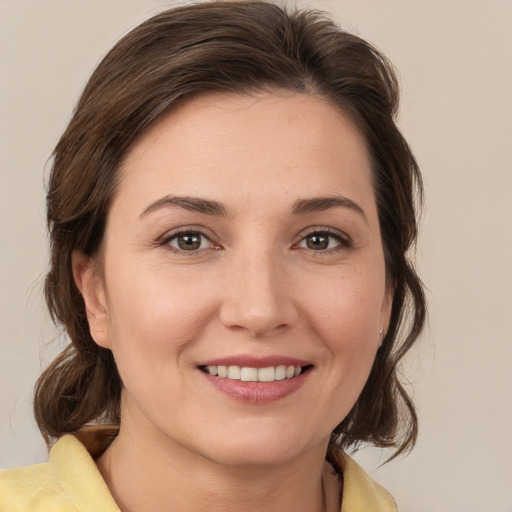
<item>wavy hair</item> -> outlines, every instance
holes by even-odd
[[[76,432],[89,422],[119,424],[122,383],[111,352],[96,345],[90,334],[83,301],[72,276],[71,255],[76,249],[91,257],[97,253],[103,237],[110,203],[115,192],[120,161],[134,142],[161,115],[190,98],[209,92],[232,93],[284,90],[322,96],[351,116],[366,141],[372,164],[373,180],[385,257],[387,285],[394,292],[390,323],[363,391],[349,414],[333,431],[327,457],[336,459],[341,450],[367,442],[382,447],[395,447],[395,455],[412,448],[418,434],[416,410],[397,374],[398,364],[420,334],[425,321],[426,307],[423,289],[409,255],[417,237],[417,208],[422,199],[421,177],[415,158],[395,123],[400,92],[395,71],[387,58],[368,42],[345,31],[320,12],[308,10],[289,11],[266,1],[225,1],[183,6],[165,11],[142,23],[119,41],[97,66],[79,99],[70,122],[53,152],[53,163],[47,189],[47,218],[50,241],[50,266],[45,283],[45,296],[52,319],[65,327],[71,343],[40,377],[36,385],[34,405],[36,421],[48,444],[65,433]]]

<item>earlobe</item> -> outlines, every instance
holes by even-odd
[[[104,348],[111,348],[111,342],[109,332],[109,324],[107,307],[103,279],[99,274],[92,259],[79,251],[74,251],[72,255],[72,267],[74,280],[83,298],[91,336],[98,345]]]

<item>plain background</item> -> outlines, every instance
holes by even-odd
[[[402,512],[512,511],[512,221],[512,88],[512,2],[504,0],[406,0],[310,0],[297,3],[329,11],[342,25],[376,44],[394,62],[400,73],[403,97],[399,124],[411,144],[423,169],[427,199],[418,256],[421,274],[429,290],[430,324],[417,349],[409,356],[403,372],[412,383],[420,417],[420,439],[412,454],[379,468],[388,453],[366,448],[356,458],[395,496]],[[31,396],[34,383],[41,370],[65,343],[45,314],[41,290],[47,255],[44,221],[44,166],[91,71],[117,38],[145,18],[177,2],[149,0],[0,0],[0,467],[5,468],[45,461],[46,452],[31,415]]]

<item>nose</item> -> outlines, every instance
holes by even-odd
[[[298,318],[297,306],[294,295],[293,280],[287,271],[285,263],[271,251],[265,252],[261,251],[255,252],[247,251],[232,258],[226,272],[227,276],[220,313],[220,320],[228,329],[245,330],[253,337],[265,337],[275,335],[278,331],[283,332],[293,326]]]

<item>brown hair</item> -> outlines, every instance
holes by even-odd
[[[422,197],[421,177],[414,156],[394,122],[398,104],[398,85],[394,70],[386,58],[367,42],[340,29],[321,13],[310,11],[287,11],[268,2],[208,2],[170,9],[144,22],[119,41],[97,67],[86,86],[67,128],[56,147],[48,185],[47,210],[52,257],[44,289],[51,317],[65,326],[71,343],[41,376],[36,386],[34,413],[40,430],[48,443],[65,433],[77,431],[88,422],[119,423],[122,384],[111,352],[98,346],[91,337],[82,298],[72,277],[71,254],[76,249],[91,257],[96,254],[102,240],[109,204],[116,189],[117,167],[131,145],[151,123],[180,102],[205,92],[244,92],[281,89],[324,96],[351,116],[365,137],[372,162],[374,183],[385,257],[388,286],[394,291],[390,324],[366,384],[353,409],[332,434],[328,456],[335,458],[340,449],[368,442],[381,447],[395,446],[397,454],[413,447],[417,434],[417,416],[412,402],[398,378],[396,366],[420,334],[425,320],[426,308],[422,286],[407,255],[418,235],[414,200]]]

